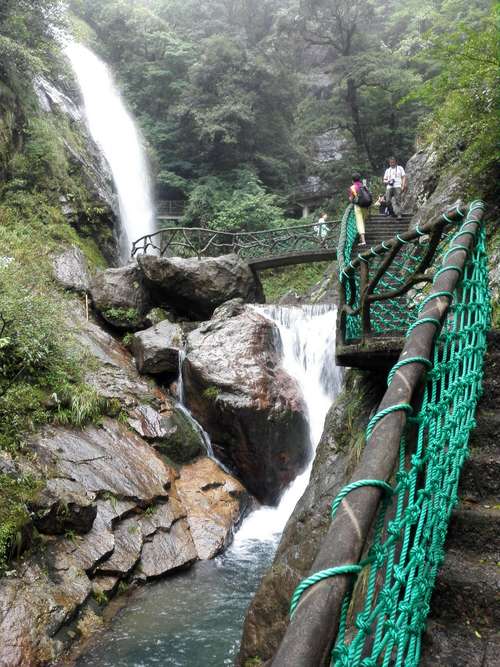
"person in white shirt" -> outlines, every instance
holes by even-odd
[[[389,160],[389,166],[386,170],[383,179],[386,186],[386,194],[385,198],[387,203],[391,205],[394,212],[398,219],[401,219],[401,195],[407,188],[407,178],[403,167],[398,165],[395,157],[391,157]]]
[[[319,237],[322,242],[328,234],[328,227],[325,223],[327,222],[327,213],[322,213],[315,228],[315,230]]]

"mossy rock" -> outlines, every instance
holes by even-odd
[[[155,442],[155,446],[159,453],[163,455],[176,464],[185,464],[202,455],[205,453],[205,446],[201,435],[193,424],[189,419],[182,411],[177,409],[170,415],[164,418],[165,426],[169,429],[170,433],[168,437]]]

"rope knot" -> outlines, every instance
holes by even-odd
[[[370,635],[372,632],[371,624],[368,621],[368,617],[364,614],[360,614],[355,622],[355,626],[366,635]]]

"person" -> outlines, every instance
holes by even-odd
[[[387,204],[391,206],[393,210],[393,217],[397,216],[398,220],[402,218],[401,211],[401,195],[407,188],[407,178],[403,167],[397,164],[397,160],[394,156],[389,159],[389,166],[386,170],[383,179],[386,186],[386,193],[385,197]]]
[[[328,226],[325,224],[327,220],[327,213],[322,213],[315,227],[315,231],[316,231],[321,241],[325,239],[328,233]]]
[[[384,194],[380,194],[375,205],[375,206],[379,206],[379,208],[380,214],[386,216],[393,215],[393,213],[391,205],[387,202]]]
[[[359,173],[352,173],[352,184],[349,190],[349,201],[354,204],[354,208],[357,230],[360,237],[359,245],[362,246],[366,245],[365,234],[365,223],[368,216],[368,208],[359,206],[355,201],[361,188],[363,187],[363,182]]]

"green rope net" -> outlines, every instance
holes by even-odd
[[[362,329],[359,311],[360,303],[360,285],[359,272],[352,268],[353,251],[357,237],[354,208],[351,204],[345,211],[339,236],[338,257],[339,278],[344,288],[346,304],[355,312],[346,314],[344,340],[348,342],[361,338]],[[373,302],[370,311],[371,334],[402,335],[417,318],[420,303],[429,290],[429,282],[412,287],[400,296]],[[375,297],[401,288],[414,273],[428,250],[430,238],[423,234],[418,240],[403,244],[389,267],[384,273],[373,291]],[[372,247],[370,260],[362,260],[368,265],[368,281],[376,275],[390,248],[389,246],[375,252]],[[438,265],[449,243],[450,233],[444,233],[435,251],[434,265]]]
[[[292,600],[292,614],[303,591],[326,577],[349,573],[352,579],[352,587],[343,604],[339,630],[331,661],[332,667],[415,667],[419,664],[422,633],[424,629],[437,573],[444,558],[444,544],[451,512],[456,503],[460,472],[468,453],[469,433],[475,425],[474,414],[481,391],[483,361],[490,315],[487,260],[485,250],[485,231],[481,224],[474,249],[469,256],[444,323],[436,335],[431,361],[418,357],[410,361],[424,362],[428,369],[419,405],[398,404],[375,416],[368,425],[367,436],[387,411],[402,410],[414,412],[415,416],[409,418],[400,444],[399,467],[392,488],[387,489],[381,480],[362,480],[345,488],[333,503],[333,514],[349,491],[363,485],[380,486],[386,490],[375,525],[371,546],[365,558],[359,563],[324,571],[302,582]],[[404,363],[400,361],[389,375],[389,384],[396,370]]]
[[[356,272],[353,273],[348,271],[353,251],[357,237],[357,229],[354,211],[354,207],[351,203],[345,210],[341,223],[338,245],[337,255],[339,278],[344,288],[346,304],[353,310],[359,309],[360,305],[359,274]],[[361,337],[361,322],[359,314],[346,314],[346,323],[345,340],[348,341]]]

